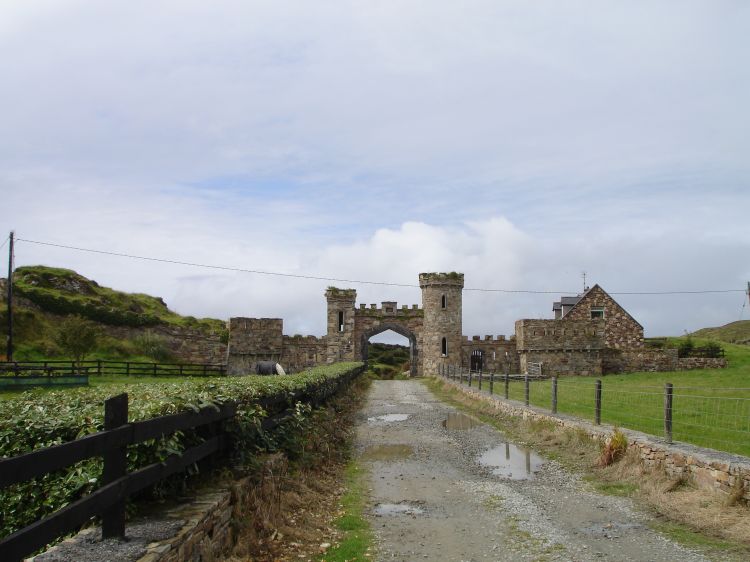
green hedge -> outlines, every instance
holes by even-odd
[[[259,450],[281,447],[287,438],[264,435],[260,430],[259,422],[266,413],[258,405],[259,398],[284,395],[289,398],[301,392],[317,395],[324,393],[341,377],[361,367],[361,363],[338,363],[283,377],[265,377],[257,376],[214,378],[207,380],[191,379],[177,382],[112,385],[38,393],[26,392],[17,397],[0,401],[0,457],[10,457],[76,439],[103,429],[104,400],[125,391],[129,396],[129,421],[134,422],[233,401],[238,404],[238,414],[227,426],[234,439],[236,460],[246,460]],[[0,490],[0,536],[5,536],[61,508],[99,487],[102,467],[101,458],[93,458],[52,474]],[[171,454],[180,452],[200,442],[194,431],[128,447],[129,471],[163,460]],[[164,497],[184,486],[189,475],[178,475],[156,487],[155,493]],[[297,421],[309,412],[309,408],[297,406]]]

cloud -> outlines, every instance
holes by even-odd
[[[750,70],[744,57],[750,7],[738,2],[622,5],[597,2],[472,1],[460,4],[419,0],[348,3],[197,1],[132,2],[72,0],[64,2],[5,1],[0,9],[0,109],[0,232],[16,228],[21,236],[135,254],[244,268],[416,284],[420,270],[464,271],[467,286],[576,292],[584,269],[608,291],[741,288],[750,275],[745,259],[750,245],[747,223],[750,139]],[[184,314],[219,316],[283,316],[288,332],[323,333],[325,283],[144,262],[19,244],[19,262],[68,266],[113,287],[159,295]],[[709,297],[618,297],[653,334],[672,334],[738,317],[742,294]],[[466,333],[511,333],[515,318],[548,316],[554,296],[469,292],[464,295]],[[420,302],[419,289],[358,286],[361,302]]]

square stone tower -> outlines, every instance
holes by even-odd
[[[354,338],[356,289],[340,289],[330,286],[325,293],[327,304],[326,362],[331,363],[342,361],[354,361]]]
[[[462,292],[464,284],[464,273],[421,273],[419,277],[424,315],[422,341],[423,375],[436,374],[440,365],[460,366],[462,359]]]

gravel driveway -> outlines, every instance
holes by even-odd
[[[357,449],[361,463],[370,470],[369,516],[376,538],[379,560],[514,561],[534,560],[561,561],[615,560],[620,561],[698,561],[706,558],[673,542],[648,528],[649,516],[634,508],[631,500],[594,493],[577,475],[569,473],[557,464],[507,442],[503,435],[493,428],[458,413],[456,409],[439,401],[418,381],[374,381],[357,425]]]

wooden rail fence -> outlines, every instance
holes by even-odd
[[[94,360],[90,360],[77,364],[73,361],[30,361],[0,362],[0,374],[8,374],[14,376],[42,376],[46,377],[82,375],[157,376],[226,376],[226,366],[221,364],[163,363]]]
[[[69,442],[6,459],[0,459],[0,489],[59,470],[83,460],[98,456],[103,457],[102,487],[46,517],[0,540],[0,559],[6,562],[15,562],[45,546],[59,537],[76,530],[94,517],[102,516],[102,537],[125,537],[125,505],[128,497],[204,459],[222,454],[230,445],[230,437],[223,427],[224,422],[234,417],[238,407],[235,403],[206,407],[198,411],[165,416],[128,424],[128,396],[124,392],[105,401],[105,430]],[[178,431],[198,431],[204,439],[202,443],[157,463],[127,474],[127,447],[171,434]],[[294,405],[301,400],[317,407],[361,373],[363,369],[357,369],[340,377],[323,392],[281,394],[261,399],[257,403],[268,412],[276,412],[261,421],[263,431],[270,431],[294,415]]]

